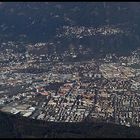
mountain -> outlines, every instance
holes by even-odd
[[[140,42],[139,36],[140,30],[139,26],[140,20],[139,13],[140,15],[140,4],[135,2],[79,2],[20,2],[4,2],[0,4],[0,20],[1,18],[0,26],[0,34],[1,42],[9,40],[15,41],[38,42],[59,41],[68,46],[69,42],[72,43],[85,45],[90,47],[94,46],[96,47],[92,49],[98,51],[97,46],[103,46],[103,51],[111,48],[112,52],[116,51],[119,52],[126,50],[129,51],[138,47]],[[67,40],[67,37],[61,38],[56,38],[58,31],[62,30],[64,26],[73,27],[81,27],[83,26],[88,28],[92,27],[93,28],[102,28],[102,26],[115,26],[117,29],[119,25],[123,29],[129,30],[129,34],[121,34],[116,36],[106,37],[94,36],[86,37],[83,39],[73,39],[70,35]],[[82,43],[86,41],[88,43]]]
[[[75,123],[65,123],[59,122],[61,123],[53,122],[49,122],[40,120],[36,120],[23,117],[10,114],[7,114],[3,112],[0,112],[0,119],[1,123],[0,128],[0,137],[3,138],[138,138],[140,137],[140,133],[139,132],[140,128],[136,127],[129,127],[108,123],[85,122]]]

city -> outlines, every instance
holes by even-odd
[[[91,121],[108,122],[128,126],[136,126],[140,127],[140,115],[139,111],[140,97],[139,93],[140,89],[140,82],[139,78],[140,74],[140,66],[139,49],[131,53],[131,56],[118,56],[114,54],[107,54],[104,58],[96,59],[94,57],[90,60],[80,61],[67,61],[67,56],[74,60],[78,54],[73,50],[69,50],[65,53],[59,54],[54,51],[52,54],[44,54],[44,51],[39,51],[43,48],[46,48],[47,43],[39,43],[28,45],[26,52],[15,52],[13,48],[21,44],[16,44],[13,42],[7,42],[1,44],[6,47],[1,51],[0,58],[1,63],[0,72],[0,109],[1,111],[35,119],[57,122],[72,122]],[[83,56],[90,52],[79,51]],[[39,53],[34,52],[33,48],[37,49]]]

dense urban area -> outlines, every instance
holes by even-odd
[[[1,123],[0,128],[0,137],[53,137],[53,138],[61,136],[86,137],[140,137],[139,133],[140,125],[140,35],[140,5],[136,2],[125,2],[121,3],[117,2],[95,2],[91,3],[87,2],[69,2],[68,4],[64,2],[32,2],[0,2],[0,119]]]
[[[68,50],[63,53],[59,54],[54,49],[52,53],[49,54],[43,51],[51,44],[45,43],[25,44],[9,41],[1,43],[1,48],[5,48],[0,51],[0,110],[4,112],[21,115],[28,118],[57,122],[70,122],[93,121],[109,122],[129,126],[140,126],[140,115],[139,111],[140,97],[139,93],[140,89],[140,66],[139,49],[135,50],[128,56],[118,56],[115,54],[107,54],[105,57],[98,59],[93,58],[89,60],[81,61],[75,61],[79,53],[83,56],[90,53],[81,49],[82,45],[79,47],[79,51],[75,51],[72,44]],[[24,52],[17,52],[17,48],[22,45],[26,46]]]

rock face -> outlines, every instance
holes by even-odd
[[[113,124],[97,123],[93,122],[69,123],[63,123],[47,122],[36,120],[32,120],[27,118],[16,116],[10,114],[6,114],[1,112],[0,115],[0,121],[3,122],[1,126],[0,124],[0,136],[1,138],[5,137],[16,138],[38,138],[36,137],[42,138],[46,138],[44,137],[51,138],[122,138],[138,138],[140,137],[139,130],[140,132],[140,128],[134,127],[132,127],[128,128],[124,126],[120,126]]]

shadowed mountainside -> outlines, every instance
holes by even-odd
[[[39,120],[35,120],[9,114],[8,114],[1,112],[0,115],[0,119],[1,123],[0,128],[0,137],[10,137],[17,138],[34,137],[45,138],[43,137],[52,138],[71,138],[69,137],[76,138],[140,138],[140,132],[139,134],[140,128],[136,127],[131,127],[129,128],[125,126],[121,126],[114,124],[100,123],[90,122],[70,123],[65,123],[47,122]]]

